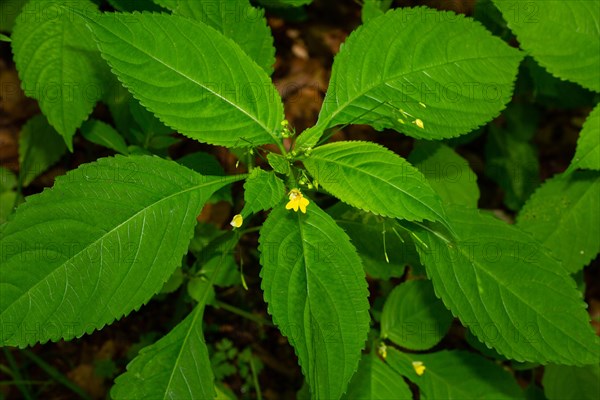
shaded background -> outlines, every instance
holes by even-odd
[[[479,207],[492,210],[507,221],[512,222],[517,208],[538,185],[546,179],[565,170],[573,157],[578,136],[583,122],[598,100],[594,94],[576,85],[555,79],[529,59],[522,64],[515,92],[516,111],[508,111],[484,128],[449,142],[468,161],[477,175],[481,194]],[[28,393],[33,399],[77,399],[86,396],[93,399],[105,399],[114,379],[141,348],[163,336],[187,314],[192,305],[183,289],[175,293],[159,295],[140,310],[94,334],[68,342],[50,343],[23,350],[4,348],[0,352],[0,398],[21,399]],[[248,290],[238,286],[217,290],[221,308],[208,307],[205,314],[205,336],[210,348],[216,373],[239,398],[256,399],[251,370],[256,370],[264,399],[294,399],[303,381],[294,351],[270,322],[260,288],[256,235],[245,235],[235,255],[243,264]],[[317,0],[305,9],[290,11],[267,11],[268,22],[273,32],[277,54],[273,79],[284,100],[287,118],[298,133],[315,123],[326,91],[333,59],[347,35],[361,23],[360,6],[357,2]],[[0,42],[0,166],[19,173],[18,150],[19,131],[26,121],[40,112],[36,102],[17,90],[19,83],[9,43]],[[528,165],[514,165],[514,179],[522,179],[522,193],[510,193],[489,167],[489,139],[492,131],[503,132],[531,128],[534,137],[523,142],[539,156]],[[53,184],[54,178],[80,165],[114,153],[88,142],[78,135],[74,142],[75,153],[68,154],[26,188],[24,195],[34,194]],[[404,157],[410,153],[415,140],[391,131],[377,132],[366,126],[351,126],[336,133],[332,140],[368,140],[380,143]],[[448,9],[479,18],[496,34],[517,45],[502,25],[475,10],[476,1],[445,0],[417,1],[394,1],[394,6],[426,5],[440,9]],[[173,159],[200,150],[214,154],[229,174],[242,170],[235,155],[225,148],[204,145],[179,136],[183,140],[169,148],[169,154]],[[597,258],[579,279],[586,284],[586,297],[596,330],[600,334],[600,270]],[[206,205],[198,220],[226,229],[234,211],[228,202]],[[455,322],[449,334],[435,349],[469,349],[461,325]],[[384,297],[401,279],[385,282],[370,280],[371,302],[375,309],[381,309]],[[513,371],[520,384],[526,387],[531,380],[539,383],[543,368]],[[110,114],[104,105],[98,104],[93,117],[111,123]],[[510,117],[522,113],[521,126],[510,126]],[[234,187],[234,202],[243,194],[239,185]]]

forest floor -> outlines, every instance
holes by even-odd
[[[59,380],[67,379],[80,387],[93,399],[106,398],[116,376],[123,372],[128,361],[144,346],[161,337],[181,319],[189,309],[182,296],[177,293],[158,296],[146,306],[100,331],[73,341],[37,345],[27,350],[9,349],[0,352],[0,365],[10,366],[14,362],[21,377],[36,399],[76,399],[81,397]],[[284,100],[287,120],[300,132],[315,123],[327,88],[333,58],[349,33],[361,23],[360,5],[352,1],[318,1],[307,8],[306,13],[293,16],[296,20],[268,13],[268,20],[274,34],[277,56],[273,79]],[[303,381],[294,351],[277,329],[271,325],[260,289],[259,267],[256,256],[257,236],[247,235],[240,246],[248,290],[238,287],[218,291],[218,300],[232,307],[227,309],[209,307],[205,315],[207,343],[220,343],[226,349],[229,340],[239,351],[248,347],[263,366],[258,378],[263,397],[268,400],[294,399]],[[0,165],[18,173],[18,138],[21,127],[28,119],[40,112],[36,102],[14,88],[20,87],[9,43],[0,43],[0,83],[2,90],[0,117]],[[548,110],[534,140],[539,150],[542,180],[565,170],[573,156],[579,131],[571,121],[585,118],[590,109]],[[494,210],[510,221],[514,215],[502,205],[502,190],[483,174],[483,140],[477,139],[457,149],[471,164],[477,174],[482,195],[479,207]],[[53,185],[54,178],[79,165],[112,154],[76,136],[74,153],[68,155],[34,182],[25,194],[33,194]],[[332,139],[368,140],[377,142],[406,157],[412,148],[413,139],[391,132],[377,132],[367,126],[352,126],[339,131]],[[235,172],[237,159],[225,148],[207,146],[186,140],[170,149],[171,156],[175,158],[193,151],[207,151],[217,156],[227,172]],[[587,298],[592,316],[600,316],[600,264],[596,259],[592,267],[586,268]],[[232,216],[231,206],[227,202],[207,206],[199,218],[225,229]],[[246,376],[236,372],[225,379],[226,385],[240,398],[256,399],[254,387]],[[474,1],[407,1],[396,1],[397,5],[425,4],[434,7],[472,14]],[[463,331],[457,322],[448,336],[439,346],[443,348],[466,348]],[[3,395],[7,400],[23,398],[22,393],[16,385],[0,385],[0,399]],[[371,282],[371,301],[375,301],[379,289],[378,282]],[[98,119],[107,114],[105,107],[100,104],[94,112]],[[525,383],[531,379],[539,379],[535,374],[518,376]],[[230,364],[239,369],[241,361],[233,357]],[[9,378],[0,368],[0,382]],[[246,317],[238,316],[240,310],[251,315]],[[596,330],[600,333],[600,324],[596,324]]]

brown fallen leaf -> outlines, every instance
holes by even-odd
[[[16,71],[13,67],[12,69],[4,69],[0,70],[0,124],[6,125],[21,120],[25,120],[38,113],[39,111],[37,104],[34,100],[27,97],[21,88],[21,83]]]
[[[90,395],[93,399],[101,399],[105,397],[107,393],[107,388],[105,385],[103,378],[96,375],[94,366],[91,364],[81,364],[67,373],[67,377],[74,383],[79,386]]]
[[[17,129],[13,126],[0,128],[0,166],[16,171],[18,170],[18,150]]]

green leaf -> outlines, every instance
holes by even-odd
[[[297,147],[313,147],[319,139],[324,129],[340,124],[368,124],[378,129],[391,128],[416,138],[437,139],[452,137],[467,133],[497,116],[511,98],[515,78],[522,54],[488,32],[478,23],[461,15],[419,7],[396,9],[370,21],[351,34],[335,59],[329,86],[316,127],[302,134],[298,139]],[[423,122],[423,128],[418,126],[417,119]]]
[[[130,94],[128,107],[132,118],[135,123],[131,128],[130,134],[134,138],[133,142],[138,144],[146,151],[156,153],[164,158],[168,156],[167,148],[178,142],[178,139],[172,137],[173,129],[166,126],[153,114],[145,108],[135,99]],[[133,149],[129,151],[133,154]]]
[[[519,210],[534,191],[539,184],[540,178],[538,155],[534,145],[515,136],[515,132],[511,130],[503,130],[491,124],[485,148],[486,160],[485,171],[488,176],[498,183],[505,193],[504,202],[510,210]]]
[[[6,168],[0,167],[0,239],[2,234],[2,224],[8,220],[8,218],[12,213],[17,202],[18,194],[15,190],[18,182],[14,173]]]
[[[392,277],[402,277],[404,273],[406,264],[413,265],[419,264],[419,258],[415,248],[409,237],[403,237],[404,233],[394,219],[386,219],[354,208],[340,202],[326,210],[343,230],[348,234],[362,261],[366,273],[373,278],[386,280]]]
[[[10,42],[12,41],[10,37],[6,35],[0,33],[0,41],[3,42]]]
[[[225,175],[225,171],[215,156],[204,152],[196,152],[184,156],[177,160],[177,162],[203,175],[212,175],[221,176]]]
[[[274,172],[268,172],[256,167],[252,171],[244,184],[244,196],[245,204],[241,214],[244,217],[265,210],[269,210],[280,202],[286,194],[284,182],[276,176]]]
[[[214,239],[225,234],[225,231],[218,229],[214,224],[208,223],[198,222],[195,228],[194,236],[191,241],[189,245],[189,249],[197,259],[201,253],[206,250]]]
[[[107,0],[116,10],[125,12],[144,11],[149,11],[158,12],[162,11],[161,7],[155,1],[151,0]]]
[[[155,4],[159,5],[169,10],[174,10],[177,8],[179,0],[153,0]]]
[[[175,14],[190,18],[208,25],[230,38],[268,74],[272,74],[275,61],[275,50],[272,36],[262,9],[253,7],[248,0],[230,0],[200,1],[180,0]]]
[[[482,342],[474,335],[467,329],[465,333],[465,340],[469,346],[473,349],[479,351],[483,355],[487,357],[492,359],[505,361],[508,360],[506,357],[500,354],[493,348],[488,347],[487,345]]]
[[[136,122],[133,116],[130,104],[133,98],[130,92],[120,83],[115,75],[111,75],[110,88],[101,101],[106,104],[109,110],[117,131],[123,135],[129,143],[137,144],[135,135],[131,132],[136,129]]]
[[[600,80],[597,73],[600,68],[600,52],[598,52],[598,43],[600,39],[600,15],[597,11],[600,7],[600,0],[561,1],[551,0],[533,0],[526,2],[510,0],[494,0],[495,5],[499,8],[512,31],[516,34],[522,48],[529,52],[537,62],[554,75],[562,79],[570,80],[596,92],[600,92]]]
[[[388,348],[387,362],[392,368],[412,381],[418,386],[422,395],[429,399],[492,399],[497,400],[504,399],[508,400],[523,399],[524,395],[514,378],[500,366],[476,354],[464,351],[444,351],[426,354],[407,354],[392,348]],[[422,376],[417,375],[412,365],[414,361],[421,361],[426,368]]]
[[[141,134],[148,140],[156,136],[162,136],[172,134],[174,130],[166,126],[160,121],[150,112],[143,107],[137,100],[130,97],[129,100],[129,106],[131,114],[134,120],[138,125],[141,130]]]
[[[96,17],[91,25],[103,55],[120,79],[142,105],[154,113],[162,122],[189,137],[207,143],[235,147],[246,147],[269,143],[280,143],[276,133],[283,118],[281,99],[266,73],[259,67],[236,45],[217,31],[207,25],[174,15],[142,13],[138,14],[108,14]]]
[[[13,191],[7,191],[0,194],[0,225],[6,222],[11,214],[13,213],[16,202],[18,197],[18,193]]]
[[[600,365],[596,364],[583,367],[576,367],[560,365],[549,365],[545,366],[543,379],[544,393],[549,400],[597,400],[600,393]]]
[[[187,292],[192,299],[199,302],[206,298],[205,302],[208,304],[213,304],[215,299],[215,292],[213,286],[210,281],[203,277],[195,277],[188,281]]]
[[[295,349],[305,377],[309,384],[313,398],[334,399],[340,398],[357,367],[369,328],[369,306],[366,279],[360,260],[348,237],[327,214],[311,201],[305,214],[287,210],[281,205],[272,210],[260,232],[260,254],[262,287],[273,321]]]
[[[511,103],[503,114],[506,121],[505,126],[501,128],[494,125],[490,126],[485,148],[486,161],[485,166],[485,173],[497,183],[504,190],[504,202],[508,208],[518,211],[540,183],[540,171],[537,150],[530,142],[537,132],[539,124],[539,114],[535,106]]]
[[[595,99],[596,93],[573,82],[563,80],[553,75],[540,65],[532,58],[532,57],[526,56],[522,64],[520,76],[517,84],[521,91],[528,92],[528,98],[538,104],[550,108],[573,109],[593,106],[598,102]],[[515,90],[519,93],[519,89]]]
[[[122,136],[112,127],[104,122],[92,119],[83,124],[81,128],[81,135],[87,140],[98,145],[111,149],[121,154],[128,155],[129,151],[126,143]]]
[[[456,153],[453,149],[441,143],[420,141],[416,144],[408,159],[427,179],[433,189],[441,198],[444,203],[462,205],[476,209],[480,193],[477,183],[477,176],[471,169],[467,161]]]
[[[1,256],[0,281],[0,322],[2,345],[23,346],[62,338],[68,340],[99,329],[145,304],[162,286],[181,263],[181,258],[186,252],[199,214],[204,203],[216,189],[241,178],[237,177],[204,177],[171,161],[145,156],[127,157],[117,156],[81,166],[56,180],[55,188],[29,198],[3,230],[0,242]],[[32,331],[35,326],[46,328]]]
[[[540,123],[540,115],[539,108],[536,104],[522,103],[513,103],[515,102],[509,104],[503,113],[503,116],[506,121],[505,125],[509,134],[516,139],[523,141],[529,141],[533,139],[538,132]]]
[[[577,171],[569,175],[558,175],[544,183],[529,199],[518,216],[517,226],[523,230],[532,234],[534,238],[544,245],[552,255],[561,260],[564,268],[570,273],[576,272],[591,262],[600,251],[600,210],[597,203],[600,198],[600,173],[596,171]]]
[[[208,350],[205,343],[202,330],[203,305],[198,305],[193,311],[168,334],[155,343],[142,349],[139,354],[127,367],[127,372],[117,377],[111,392],[111,397],[116,400],[125,399],[135,400],[144,398],[151,399],[213,399],[216,395],[214,388],[214,379],[208,354]]]
[[[491,32],[495,35],[500,37],[507,42],[511,40],[513,36],[511,31],[506,25],[501,13],[495,6],[491,0],[478,0],[475,4],[475,8],[473,12],[473,18],[481,23]]]
[[[519,361],[578,365],[597,362],[600,348],[598,339],[591,328],[585,303],[573,280],[556,260],[547,254],[545,250],[526,233],[492,216],[483,214],[475,210],[449,207],[446,212],[455,236],[453,240],[446,239],[437,229],[423,224],[407,223],[421,245],[417,247],[437,295],[441,298],[448,309],[483,342],[507,357]]]
[[[77,130],[92,111],[95,104],[102,98],[107,72],[106,65],[101,59],[91,34],[85,25],[84,21],[73,12],[54,2],[30,1],[24,8],[15,26],[12,36],[12,47],[15,61],[25,94],[36,99],[48,121],[63,137],[68,147],[72,152],[72,138]],[[97,13],[96,6],[85,0],[68,4],[89,15]]]
[[[393,370],[390,366],[379,359],[374,352],[363,355],[356,373],[353,377],[350,383],[346,394],[341,398],[347,400],[412,400],[412,394],[408,386],[397,372]]]
[[[311,400],[310,393],[310,389],[306,381],[306,379],[303,383],[303,384],[296,394],[296,399],[299,400]]]
[[[209,276],[219,268],[218,272],[214,280],[214,286],[227,287],[241,283],[240,274],[238,266],[233,255],[234,254],[228,254],[223,258],[221,254],[214,254],[213,257],[203,261],[201,271],[205,276]]]
[[[547,400],[547,399],[543,392],[541,388],[534,383],[531,383],[524,391],[525,399],[528,400]]]
[[[178,290],[183,283],[185,277],[182,268],[177,268],[164,284],[159,293],[162,294],[167,294],[172,293]]]
[[[388,296],[384,306],[381,321],[381,337],[388,338],[397,345],[412,350],[427,350],[439,343],[447,333],[453,318],[440,300],[436,297],[431,283],[426,280],[411,280],[396,286]]]
[[[298,7],[312,3],[313,0],[258,0],[258,2],[265,5],[265,6],[272,7]]]
[[[27,0],[3,0],[0,4],[0,31],[11,32],[16,21],[24,6],[27,2]]]
[[[268,164],[272,167],[274,171],[280,174],[289,175],[291,172],[290,163],[285,157],[275,153],[269,153],[267,156]]]
[[[336,142],[316,148],[302,160],[306,168],[320,185],[344,202],[354,207],[379,215],[410,220],[444,220],[444,214],[439,198],[429,185],[423,175],[405,160],[382,146],[368,142]]]
[[[206,245],[197,255],[197,259],[195,265],[196,270],[201,269],[199,274],[189,281],[187,288],[189,296],[199,302],[215,305],[215,291],[212,285],[221,286],[228,286],[239,282],[240,275],[237,270],[237,266],[233,256],[235,247],[239,240],[239,234],[230,231],[217,236]]]
[[[14,173],[10,170],[4,167],[0,167],[0,193],[14,190],[17,186],[17,178]]]
[[[214,400],[237,400],[237,398],[233,392],[227,387],[222,387],[216,386],[215,389],[217,393],[217,397],[214,398]]]
[[[202,152],[196,152],[187,155],[177,160],[178,163],[203,175],[224,176],[225,172],[223,168],[215,157],[210,154]],[[230,186],[226,186],[215,192],[207,202],[208,203],[213,204],[223,200],[232,204],[232,195]]]
[[[380,16],[384,14],[389,9],[392,4],[393,0],[364,0],[362,5],[361,16],[363,23],[365,23],[372,19]]]
[[[578,140],[576,152],[573,160],[568,170],[571,171],[577,168],[582,169],[600,170],[600,106],[598,104],[590,114],[584,124]]]
[[[66,147],[63,139],[53,127],[49,125],[46,119],[42,114],[29,119],[23,127],[20,135],[19,144],[19,152],[20,178],[22,186],[26,187],[36,178],[57,162],[66,153]]]
[[[239,235],[231,231],[229,231],[217,236],[206,245],[200,252],[196,254],[197,258],[195,268],[200,271],[200,275],[212,280],[212,284],[216,286],[225,287],[240,283],[240,273],[235,258],[235,248],[239,240]]]

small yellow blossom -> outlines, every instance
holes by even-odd
[[[306,208],[310,201],[303,197],[303,196],[299,189],[292,189],[289,194],[289,201],[286,206],[286,209],[292,209],[297,212],[299,208],[303,212],[301,213],[306,213]]]
[[[424,129],[424,124],[422,120],[417,118],[416,120],[415,118],[415,121],[412,122],[417,126],[422,129]]]
[[[237,228],[241,227],[243,223],[243,219],[242,215],[238,214],[234,216],[230,223],[231,226],[235,228]]]
[[[422,376],[424,373],[426,369],[426,368],[421,361],[415,361],[411,363],[417,375]]]

